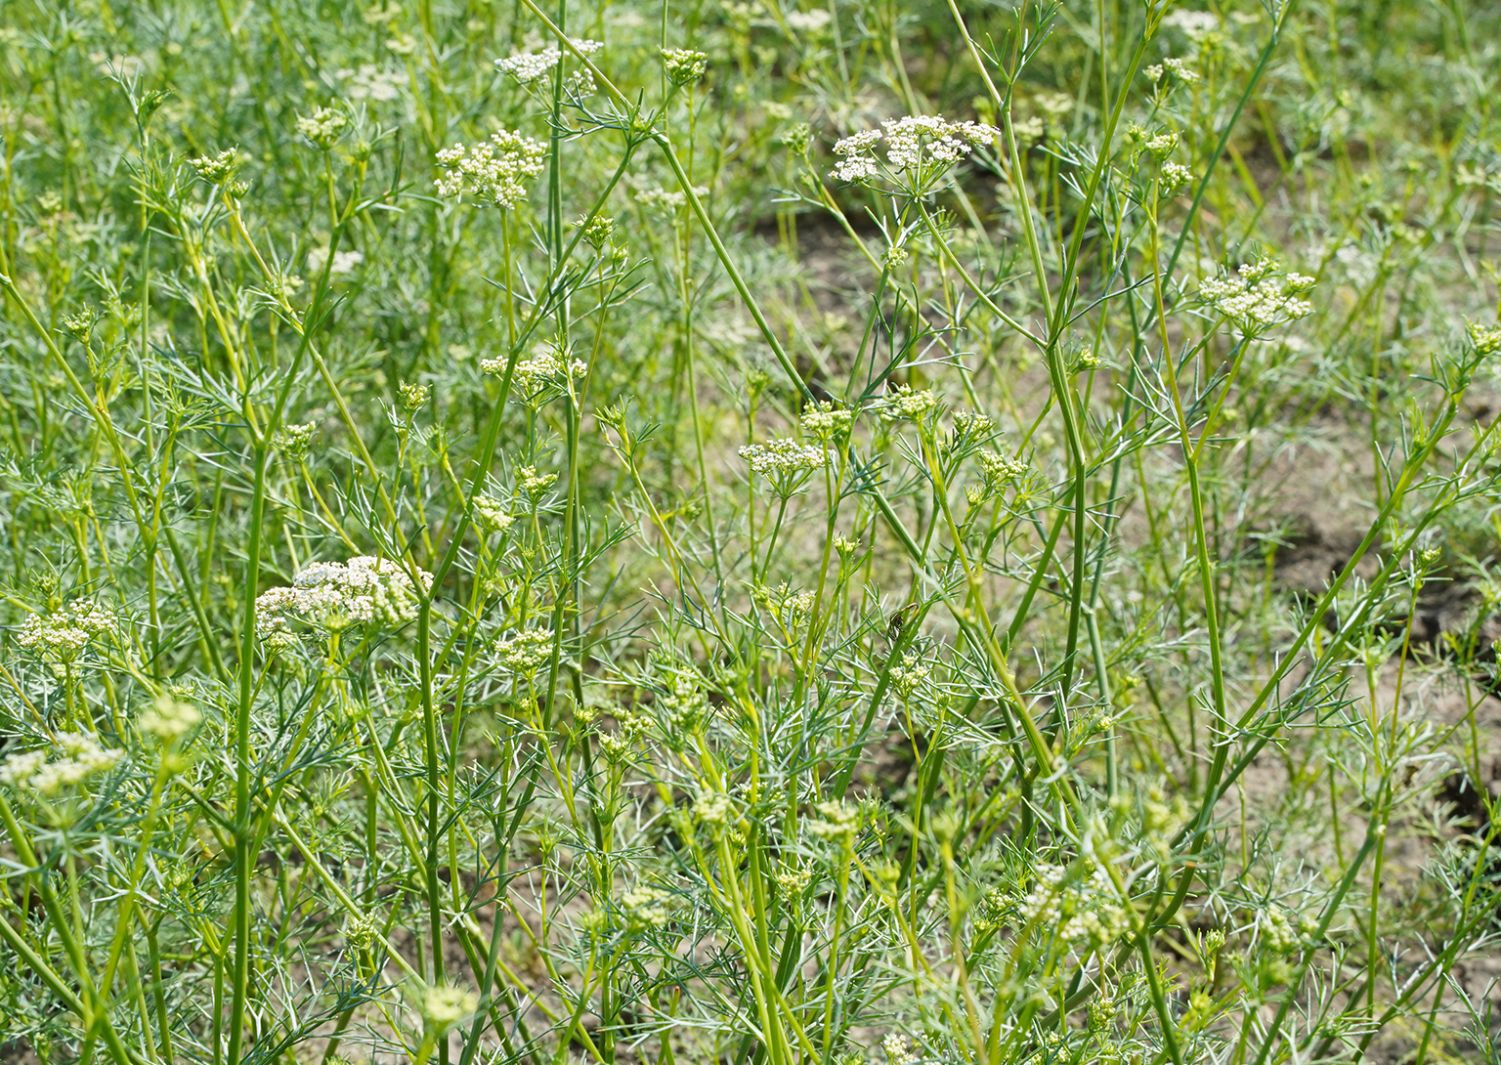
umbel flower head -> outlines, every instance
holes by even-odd
[[[1241,265],[1235,275],[1204,281],[1198,294],[1206,304],[1233,321],[1246,333],[1255,333],[1275,325],[1305,317],[1312,312],[1312,305],[1304,296],[1315,284],[1314,277],[1290,272],[1284,274],[1274,260],[1263,258],[1255,262]]]
[[[825,452],[818,448],[802,444],[790,439],[778,439],[765,444],[746,445],[739,448],[739,454],[747,463],[753,472],[766,476],[815,470],[824,464]]]
[[[416,617],[419,592],[408,573],[394,562],[370,556],[357,556],[343,563],[318,562],[303,569],[295,576],[293,585],[269,589],[257,598],[257,631],[266,639],[288,639],[296,622],[336,632],[359,623],[391,627]],[[431,574],[418,570],[423,592],[431,586]]]
[[[543,170],[546,148],[541,141],[514,131],[499,129],[487,140],[471,146],[457,144],[439,151],[436,160],[442,172],[434,183],[439,194],[451,198],[469,196],[485,204],[506,208],[513,207],[525,198],[528,182]]]
[[[335,143],[348,124],[348,117],[337,109],[326,107],[319,107],[310,116],[298,116],[296,123],[297,132],[306,138],[319,148],[327,150]]]
[[[839,159],[831,174],[835,180],[860,183],[882,181],[916,196],[930,191],[953,166],[971,154],[976,147],[991,142],[1001,134],[995,126],[971,121],[954,122],[939,116],[909,116],[882,122],[881,128],[863,131],[841,139],[834,145],[833,152]],[[877,152],[884,142],[884,159]]]
[[[674,85],[681,86],[700,80],[707,71],[707,55],[700,51],[685,49],[663,49],[661,53],[665,70],[669,79]]]
[[[815,471],[823,467],[827,461],[827,452],[821,448],[802,444],[792,439],[777,439],[765,444],[754,444],[742,446],[737,453],[746,462],[752,473],[766,478],[777,495],[783,498],[789,497],[801,488]]]
[[[550,660],[553,632],[544,628],[525,629],[503,638],[497,643],[497,654],[504,668],[511,673],[523,676],[533,676]]]
[[[112,768],[122,757],[122,751],[102,748],[92,736],[80,733],[60,733],[56,738],[56,750],[50,753],[45,750],[33,750],[12,755],[0,764],[0,784],[8,785],[18,791],[33,790],[45,796],[52,796],[65,789],[77,787],[85,781]]]
[[[436,1033],[446,1032],[475,1011],[479,1005],[479,998],[474,992],[460,987],[442,985],[425,988],[422,1000],[422,1011],[424,1022]]]
[[[66,666],[76,661],[96,638],[109,632],[113,627],[113,618],[90,600],[78,600],[46,616],[34,615],[25,620],[17,637],[17,643],[54,667]]]
[[[564,56],[557,47],[549,47],[539,51],[519,52],[495,61],[496,67],[523,85],[536,81],[554,69]],[[572,43],[577,50],[585,55],[591,55],[604,47],[602,42],[586,39],[574,39]]]

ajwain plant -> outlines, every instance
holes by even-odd
[[[0,23],[0,1060],[48,1065],[628,1065],[1278,1065],[1498,1061],[1501,962],[1501,403],[1497,194],[1501,192],[1501,6],[1475,0],[420,0],[364,6],[327,0],[10,0]]]

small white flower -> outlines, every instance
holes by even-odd
[[[550,630],[538,628],[521,631],[500,640],[497,646],[497,654],[503,666],[511,673],[523,676],[533,675],[550,660],[554,635]]]
[[[93,737],[82,733],[59,733],[56,738],[56,749],[51,758],[47,751],[35,750],[12,755],[0,764],[0,782],[18,790],[32,789],[45,796],[52,796],[66,789],[75,788],[90,778],[105,772],[118,763],[123,755],[122,751],[101,748]]]
[[[910,654],[904,656],[901,664],[892,668],[890,674],[893,688],[904,699],[908,699],[918,690],[928,683],[931,676],[931,666],[916,655]]]
[[[920,390],[905,386],[899,386],[892,389],[885,398],[882,415],[889,420],[898,420],[903,419],[918,420],[938,405],[937,396],[930,390],[924,389]]]
[[[1245,332],[1252,332],[1307,316],[1312,312],[1312,304],[1302,297],[1314,286],[1315,278],[1297,273],[1282,274],[1274,260],[1262,259],[1254,263],[1243,264],[1234,276],[1207,280],[1200,287],[1199,296],[1206,304],[1237,323]]]
[[[1161,177],[1161,187],[1164,194],[1172,195],[1192,182],[1194,177],[1193,172],[1187,167],[1174,162],[1170,162],[1163,165],[1160,173]]]
[[[1185,9],[1174,9],[1162,19],[1162,26],[1175,28],[1181,31],[1192,40],[1198,40],[1219,29],[1219,18],[1210,12]]]
[[[507,512],[499,501],[493,497],[485,494],[474,496],[473,507],[476,518],[481,526],[492,531],[503,532],[511,526],[515,520],[513,516]]]
[[[542,172],[546,154],[545,145],[540,141],[517,132],[500,129],[487,140],[471,147],[459,144],[438,151],[437,162],[443,172],[434,182],[439,195],[452,198],[468,195],[484,203],[510,209],[525,199],[527,182]]]
[[[841,802],[829,801],[818,804],[815,809],[818,816],[808,820],[805,824],[808,832],[817,837],[833,839],[847,839],[855,834],[859,827],[860,817],[858,810]]]
[[[309,250],[307,258],[307,265],[310,276],[320,274],[327,264],[331,276],[348,276],[363,262],[363,253],[353,249],[336,251],[330,264],[327,246],[320,246]]]
[[[297,132],[319,147],[326,149],[333,145],[348,123],[348,119],[341,111],[326,107],[318,107],[311,116],[299,116],[296,122]]]
[[[1501,326],[1488,326],[1482,323],[1472,322],[1467,324],[1467,334],[1477,353],[1483,356],[1491,355],[1501,350]]]
[[[882,1049],[890,1065],[913,1065],[921,1059],[914,1050],[910,1041],[905,1035],[898,1033],[890,1033],[882,1041]]]
[[[788,439],[778,439],[763,445],[758,444],[742,446],[737,453],[745,460],[753,473],[769,477],[792,475],[808,472],[822,467],[826,457],[823,450]]]
[[[908,116],[884,121],[880,129],[867,130],[845,137],[835,144],[833,150],[839,160],[830,175],[839,181],[859,182],[885,176],[894,184],[912,191],[925,191],[955,164],[965,158],[978,146],[993,141],[1000,133],[994,126],[970,121],[956,122],[937,116]],[[884,162],[875,152],[884,140]]]
[[[385,69],[372,64],[364,64],[355,69],[345,68],[335,71],[335,77],[344,83],[344,94],[353,101],[389,102],[398,99],[408,83],[406,75],[401,71]]]
[[[357,556],[343,563],[317,562],[298,572],[292,585],[268,589],[257,598],[257,632],[265,639],[284,639],[289,637],[295,622],[335,631],[359,624],[394,626],[416,617],[419,592],[408,573],[395,562],[370,556]],[[423,593],[431,586],[431,575],[419,569],[418,576]]]
[[[828,10],[819,8],[808,11],[790,11],[786,13],[785,18],[788,28],[797,33],[810,36],[818,35],[828,28],[832,18]]]
[[[77,600],[46,616],[34,615],[24,621],[16,638],[18,644],[54,666],[64,666],[73,662],[99,637],[108,633],[115,627],[115,619],[89,600]]]
[[[841,436],[849,430],[853,422],[853,412],[824,401],[810,404],[801,414],[801,421],[805,432],[825,441]]]
[[[731,810],[731,803],[728,796],[719,791],[706,791],[698,796],[693,807],[694,817],[700,822],[711,825],[724,825]]]
[[[537,81],[556,67],[563,57],[563,53],[555,46],[537,51],[521,52],[495,61],[496,67],[523,85]],[[603,47],[602,42],[584,39],[575,39],[572,43],[582,54],[591,55]]]

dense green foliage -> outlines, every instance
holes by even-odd
[[[418,0],[362,7],[325,0],[9,0],[0,19],[0,1059],[128,1065],[306,1062],[1126,1065],[1496,1060],[1493,979],[1501,977],[1498,676],[1497,197],[1501,6],[1476,0],[759,1]]]

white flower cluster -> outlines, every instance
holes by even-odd
[[[88,779],[112,768],[122,757],[122,751],[104,749],[90,736],[79,733],[62,733],[57,736],[57,744],[61,757],[52,759],[46,750],[33,750],[12,755],[0,764],[0,782],[18,790],[34,790],[46,796],[54,795],[65,788],[75,787]]]
[[[484,202],[503,208],[512,208],[526,196],[526,182],[542,172],[547,149],[542,142],[515,131],[499,129],[488,140],[472,146],[457,144],[439,151],[436,162],[444,172],[434,181],[438,194],[447,197],[472,196]]]
[[[345,276],[351,274],[363,261],[363,255],[360,251],[352,249],[334,252],[331,265],[329,261],[329,251],[327,246],[320,246],[309,250],[307,257],[307,267],[310,274],[321,274],[326,264],[332,276]]]
[[[560,384],[568,378],[579,379],[587,373],[588,365],[581,360],[566,361],[555,346],[533,356],[518,361],[513,372],[513,380],[524,393],[535,392],[548,385]],[[504,358],[481,359],[480,368],[483,373],[497,375],[504,373],[507,362]]]
[[[903,699],[908,699],[920,688],[927,684],[931,676],[931,666],[914,654],[906,654],[899,665],[892,667],[890,674],[892,686]]]
[[[497,653],[503,666],[510,672],[520,675],[533,675],[550,659],[553,639],[553,632],[540,628],[520,631],[499,641],[497,645]]]
[[[189,164],[199,176],[208,181],[217,184],[229,180],[242,161],[237,148],[227,148],[215,154],[196,157],[189,160]]]
[[[525,466],[519,468],[516,472],[516,479],[519,486],[529,495],[537,499],[557,481],[557,474],[548,472],[538,472],[535,467]]]
[[[808,885],[812,879],[812,872],[805,868],[800,868],[784,864],[774,875],[775,883],[780,894],[785,898],[793,898],[799,895]]]
[[[903,419],[918,420],[937,406],[938,400],[934,391],[925,389],[919,390],[906,386],[896,386],[885,397],[882,409],[882,416],[889,420],[899,420]]]
[[[1001,134],[995,126],[971,121],[951,122],[939,116],[910,116],[883,123],[887,146],[887,161],[896,169],[915,168],[927,162],[954,163],[969,155],[974,147],[994,141]]]
[[[1074,97],[1067,93],[1054,91],[1046,91],[1038,94],[1033,100],[1034,105],[1049,123],[1054,123],[1071,113],[1075,105]]]
[[[1185,84],[1191,84],[1199,80],[1199,73],[1189,65],[1188,61],[1180,57],[1170,57],[1163,60],[1162,63],[1149,65],[1144,70],[1145,75],[1152,83],[1158,83],[1166,76],[1171,81],[1175,80]]]
[[[820,34],[829,27],[832,17],[828,10],[819,7],[808,11],[788,11],[785,15],[786,26],[795,33],[810,36]]]
[[[879,166],[872,152],[883,136],[879,130],[866,130],[839,140],[833,147],[833,152],[840,159],[831,173],[836,180],[855,182],[875,177],[879,172]]]
[[[1032,115],[1024,118],[1018,118],[1013,123],[1013,131],[1019,142],[1025,145],[1041,141],[1046,134],[1048,128],[1046,120],[1040,115]]]
[[[666,214],[670,214],[687,206],[688,202],[687,194],[680,189],[669,189],[661,187],[645,187],[636,189],[636,204],[644,209]],[[703,186],[695,186],[693,192],[700,198],[707,196],[709,190]]]
[[[981,411],[959,410],[952,413],[952,420],[956,436],[980,439],[990,436],[995,428],[994,420],[987,414]]]
[[[724,825],[733,809],[729,795],[719,791],[705,791],[698,794],[693,807],[693,815],[699,822],[710,825]]]
[[[353,101],[388,102],[399,99],[408,84],[406,73],[398,69],[385,69],[372,64],[363,64],[356,69],[344,68],[335,71],[334,77],[344,83],[344,94]]]
[[[412,619],[418,611],[418,591],[405,569],[393,562],[371,556],[357,556],[344,563],[319,562],[308,566],[295,576],[293,585],[269,589],[257,598],[257,632],[265,639],[286,639],[296,622],[336,631],[359,623],[393,626]],[[423,593],[431,587],[431,575],[418,570]]]
[[[318,428],[315,422],[286,424],[276,432],[275,441],[277,448],[290,457],[296,458],[306,454],[316,439]]]
[[[1190,184],[1194,179],[1194,174],[1189,168],[1181,164],[1173,162],[1163,164],[1160,173],[1161,188],[1164,194],[1171,195]]]
[[[1489,188],[1494,190],[1501,186],[1497,179],[1497,175],[1490,173],[1483,164],[1471,162],[1460,162],[1455,171],[1454,182],[1458,187],[1469,189],[1484,189]]]
[[[997,491],[1006,485],[1016,482],[1028,473],[1029,467],[1023,460],[993,452],[986,452],[978,455],[978,462],[981,468],[984,486],[988,491]]]
[[[769,477],[792,476],[821,468],[825,462],[826,452],[816,447],[801,444],[791,439],[779,439],[764,445],[757,444],[742,446],[738,451],[739,456],[746,461],[753,473]]]
[[[1240,265],[1236,275],[1208,280],[1201,285],[1199,295],[1204,302],[1250,331],[1301,318],[1311,313],[1313,304],[1302,297],[1316,284],[1313,277],[1297,273],[1282,273],[1274,260],[1263,258],[1256,262]]]
[[[900,1033],[891,1033],[883,1038],[881,1047],[890,1065],[915,1065],[920,1059],[907,1036]]]
[[[1043,863],[1038,869],[1036,882],[1019,907],[1019,917],[1028,924],[1036,924],[1044,934],[1051,932],[1070,949],[1077,951],[1097,950],[1118,940],[1130,929],[1127,913],[1115,896],[1114,888],[1103,870],[1096,867],[1090,876],[1079,882],[1065,885],[1066,868]]]
[[[916,171],[931,179],[969,155],[975,147],[993,141],[1000,133],[994,126],[971,121],[953,122],[938,116],[908,116],[884,121],[880,130],[866,130],[842,139],[832,148],[839,160],[831,174],[838,181],[857,182],[876,178],[884,168],[875,153],[880,142],[885,141],[885,169],[894,173]]]
[[[1488,326],[1482,323],[1472,322],[1467,324],[1467,334],[1471,343],[1479,355],[1486,356],[1492,355],[1501,350],[1501,326]]]
[[[1173,131],[1162,131],[1145,140],[1143,147],[1147,151],[1160,158],[1164,158],[1173,152],[1179,144],[1179,135]]]
[[[299,116],[296,121],[297,132],[319,147],[326,149],[332,146],[348,124],[348,117],[340,111],[327,107],[318,107],[311,116]]]
[[[550,47],[537,51],[521,52],[495,61],[496,67],[523,85],[536,81],[555,68],[562,58],[562,53],[557,47]],[[603,48],[603,42],[585,39],[575,39],[571,42],[583,55],[591,55]]]
[[[672,728],[680,732],[691,732],[710,712],[709,700],[693,674],[682,670],[676,673],[665,685],[666,690],[657,696],[657,703]]]
[[[1163,18],[1162,23],[1163,27],[1172,27],[1181,31],[1192,40],[1197,40],[1217,31],[1220,25],[1218,17],[1211,12],[1186,9],[1175,9]]]
[[[473,508],[478,523],[487,530],[503,532],[511,526],[515,519],[496,498],[486,494],[479,494],[474,497]]]
[[[431,395],[431,386],[422,382],[401,382],[398,387],[398,392],[403,408],[409,412],[414,412],[426,405]]]
[[[113,618],[91,601],[78,600],[46,616],[34,615],[25,620],[17,637],[18,644],[49,663],[64,664],[74,662],[95,638],[111,630],[113,626]]]
[[[599,732],[598,737],[601,752],[612,761],[624,760],[650,728],[652,723],[650,718],[623,708],[615,708],[610,711],[618,727],[612,732]]]
[[[675,85],[685,85],[701,79],[707,71],[707,55],[700,51],[685,49],[662,49],[661,54],[665,70],[670,81]]]

